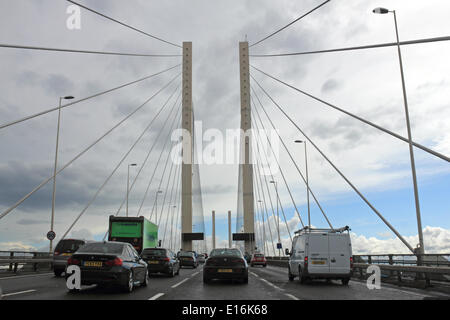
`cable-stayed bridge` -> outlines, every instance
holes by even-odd
[[[374,10],[374,13],[392,14],[395,22],[397,42],[300,52],[260,53],[256,51],[259,46],[290,27],[328,4],[329,0],[323,2],[283,27],[254,42],[243,41],[236,46],[239,56],[241,130],[237,206],[232,211],[236,221],[232,245],[249,254],[260,252],[273,257],[273,264],[266,270],[255,270],[250,273],[256,287],[247,289],[232,298],[233,289],[213,288],[197,288],[199,281],[194,280],[203,271],[184,273],[184,281],[157,279],[155,287],[150,289],[154,298],[192,298],[177,290],[177,286],[185,282],[196,288],[195,297],[199,299],[221,298],[260,299],[300,299],[312,293],[307,288],[301,298],[283,274],[285,257],[283,239],[290,245],[298,228],[311,228],[311,208],[318,209],[319,217],[312,218],[333,231],[339,227],[333,224],[333,213],[327,210],[310,184],[308,173],[308,152],[317,152],[323,159],[385,226],[402,242],[409,254],[407,263],[426,268],[449,268],[445,251],[439,255],[427,255],[422,232],[420,198],[415,161],[415,151],[420,150],[449,165],[449,156],[415,141],[409,119],[407,88],[404,79],[401,49],[405,46],[450,41],[450,36],[399,41],[395,11]],[[192,65],[195,60],[195,43],[188,41],[178,44],[154,35],[77,2],[67,1],[95,15],[176,49],[177,53],[149,53],[103,51],[0,43],[1,50],[49,51],[55,54],[75,54],[141,57],[174,61],[172,66],[84,97],[60,96],[59,105],[0,124],[0,130],[7,130],[19,124],[24,125],[49,113],[58,113],[55,156],[52,172],[29,190],[1,208],[0,223],[8,223],[8,219],[22,205],[44,187],[52,186],[52,209],[50,223],[50,255],[54,248],[54,241],[67,239],[80,221],[89,219],[90,208],[106,194],[105,190],[118,173],[127,170],[126,193],[117,200],[120,205],[105,214],[105,227],[108,216],[143,216],[158,225],[161,247],[177,250],[209,252],[214,246],[206,240],[205,219],[203,204],[200,173],[194,136],[196,118],[201,119],[202,115],[197,112],[194,117],[195,86],[192,82]],[[347,175],[335,163],[315,141],[314,136],[305,130],[273,95],[268,83],[281,85],[289,92],[304,96],[352,119],[367,126],[367,130],[377,130],[408,146],[415,210],[410,217],[416,221],[419,243],[410,243]],[[334,103],[312,94],[284,80],[282,75],[273,75],[257,65],[261,59],[344,52],[351,55],[354,51],[375,49],[390,46],[397,51],[402,84],[403,103],[407,136],[403,136]],[[96,146],[105,142],[108,136],[126,129],[137,116],[148,120],[131,145],[124,145],[120,160],[113,166],[84,206],[76,213],[72,222],[64,230],[55,230],[54,225],[59,177],[87,154],[95,151]],[[68,161],[58,159],[59,149],[60,117],[65,110],[87,101],[94,105],[96,98],[136,85],[157,80],[163,84],[145,100],[135,106],[117,122],[110,124],[109,129],[92,139],[90,143]],[[36,288],[27,289],[25,281],[18,278],[5,279],[6,297],[15,297],[14,287],[22,287],[26,298],[38,293],[44,298],[60,298],[65,286],[44,274],[32,282]],[[374,298],[422,298],[428,296],[428,292],[399,290],[392,293],[381,291],[375,294]],[[275,115],[283,117],[283,126],[292,126],[298,133],[298,139],[291,141],[281,135],[273,119]],[[297,185],[292,185],[290,177],[279,159],[280,155],[274,140],[295,169]],[[358,281],[347,294],[347,298],[370,297],[363,284]],[[414,269],[417,279],[430,283],[430,274],[440,273],[433,269]],[[133,210],[129,210],[130,195],[135,196],[138,183],[144,183],[144,191]],[[304,186],[307,200],[307,210],[300,210],[298,197],[293,190]],[[133,151],[144,144],[146,152],[142,159],[129,158]],[[304,149],[304,159],[295,159],[292,150],[293,143]],[[332,285],[328,293],[331,300],[342,293],[342,289]],[[49,280],[59,287],[54,293],[47,292],[44,287]],[[161,129],[152,140],[148,135],[158,122]],[[295,226],[289,225],[288,216],[293,212],[298,221]],[[85,298],[97,293],[103,298],[104,291],[87,291]],[[389,265],[395,265],[392,253],[386,252]],[[142,291],[138,298],[151,298],[148,292]],[[183,133],[177,139],[173,139],[174,131]],[[289,200],[287,204],[281,201],[281,194]],[[160,105],[153,102],[158,99],[164,100]]]

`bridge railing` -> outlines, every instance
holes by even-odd
[[[353,265],[352,276],[362,279],[368,279],[367,267],[371,265],[376,265],[380,267],[381,273],[381,280],[387,282],[393,282],[397,284],[427,287],[434,285],[439,287],[443,286],[447,287],[450,283],[450,254],[426,254],[417,256],[410,254],[379,254],[375,255],[353,255]],[[283,256],[266,256],[268,264],[281,267],[288,267],[288,263],[289,257]]]
[[[47,252],[14,251],[0,251],[0,275],[2,274],[11,272],[16,273],[19,271],[37,271],[40,269],[52,269],[53,255]]]

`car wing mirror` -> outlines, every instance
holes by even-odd
[[[288,248],[285,249],[285,254],[287,255],[291,255]]]

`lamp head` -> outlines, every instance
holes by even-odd
[[[385,8],[379,7],[374,9],[373,8],[373,13],[380,14],[385,14],[389,13],[389,10]]]

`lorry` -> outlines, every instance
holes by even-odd
[[[353,262],[351,241],[349,233],[350,228],[347,226],[339,229],[318,229],[306,227],[295,232],[295,235],[293,239],[291,251],[286,248],[285,253],[289,256],[288,271],[288,277],[291,282],[297,276],[302,284],[311,279],[318,279],[341,280],[343,285],[347,285],[350,279],[352,266]]]
[[[140,255],[144,248],[154,248],[158,246],[158,226],[142,216],[138,217],[120,217],[112,215],[109,218],[109,224],[108,241],[126,242],[131,244]]]

